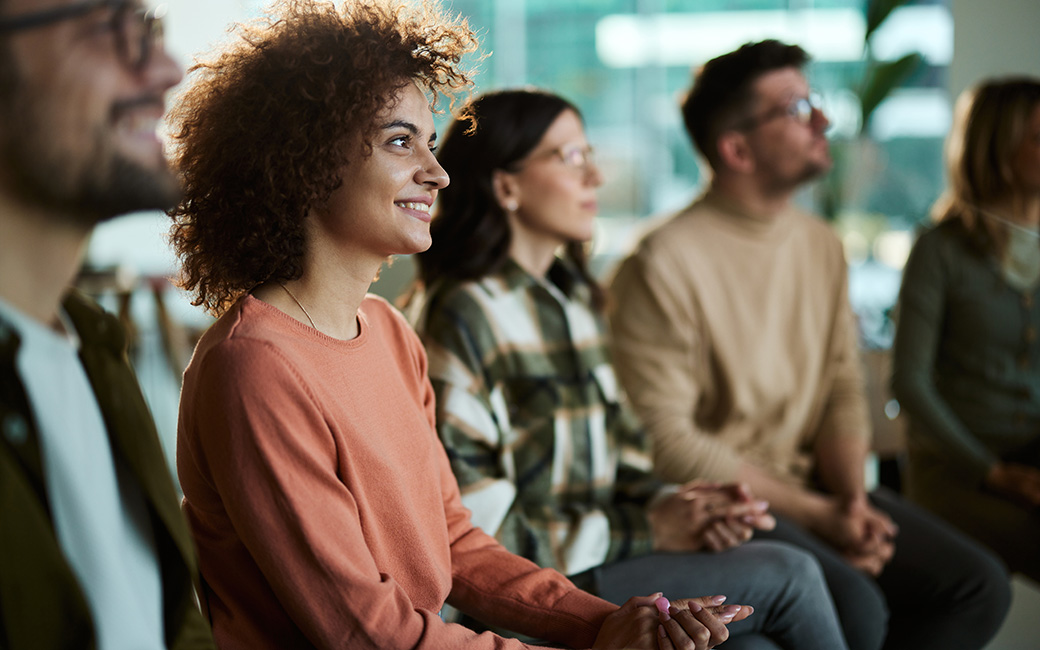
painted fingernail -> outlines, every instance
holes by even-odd
[[[676,616],[680,613],[678,608],[674,606],[670,606],[669,609],[669,613],[672,617]]]
[[[667,621],[671,618],[669,614],[670,608],[670,603],[668,599],[662,596],[654,601],[654,603],[660,614],[663,621]]]
[[[713,597],[711,602],[715,605],[720,605],[726,601],[727,597],[724,595],[718,595]]]
[[[700,604],[694,601],[690,601],[689,608],[691,612],[700,612],[703,608]]]

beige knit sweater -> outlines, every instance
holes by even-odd
[[[718,194],[709,192],[645,237],[635,252],[621,265],[612,285],[615,307],[611,316],[615,361],[620,378],[652,438],[657,472],[668,481],[698,479],[733,480],[742,458],[788,481],[805,483],[812,469],[812,445],[819,436],[850,435],[868,437],[870,433],[858,354],[855,322],[848,301],[846,267],[840,242],[825,223],[793,207],[772,218],[747,214]]]

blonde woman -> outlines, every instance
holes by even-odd
[[[906,267],[900,296],[892,388],[910,420],[909,463],[906,482],[909,496],[993,548],[1013,569],[1040,581],[1040,381],[1040,119],[1040,78],[989,79],[960,97],[947,151],[950,188],[936,206],[937,225],[918,239]]]

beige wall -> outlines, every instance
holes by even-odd
[[[1040,0],[950,0],[954,22],[954,53],[950,71],[949,86],[951,97],[955,97],[963,90],[983,77],[1025,73],[1040,77]]]

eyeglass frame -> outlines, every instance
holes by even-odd
[[[732,129],[740,131],[749,131],[778,118],[784,117],[793,119],[797,124],[806,125],[811,123],[816,112],[822,112],[822,98],[817,92],[810,92],[808,96],[794,98],[783,106],[776,106],[757,116],[750,116],[738,122]]]
[[[165,4],[150,9],[138,6],[131,0],[88,0],[84,2],[47,9],[41,11],[12,16],[0,16],[0,36],[51,25],[57,23],[82,17],[100,9],[109,9],[113,11],[110,27],[120,57],[127,66],[136,71],[142,70],[151,59],[153,53],[163,38],[163,19]],[[145,25],[141,33],[141,40],[139,44],[139,54],[134,61],[130,56],[130,35],[127,31],[127,12],[134,16],[140,16]]]
[[[521,171],[533,161],[543,158],[555,157],[567,167],[585,173],[595,164],[595,150],[593,146],[587,144],[583,146],[575,146],[565,145],[545,152],[533,158],[528,158],[512,166],[507,170],[515,173]]]

